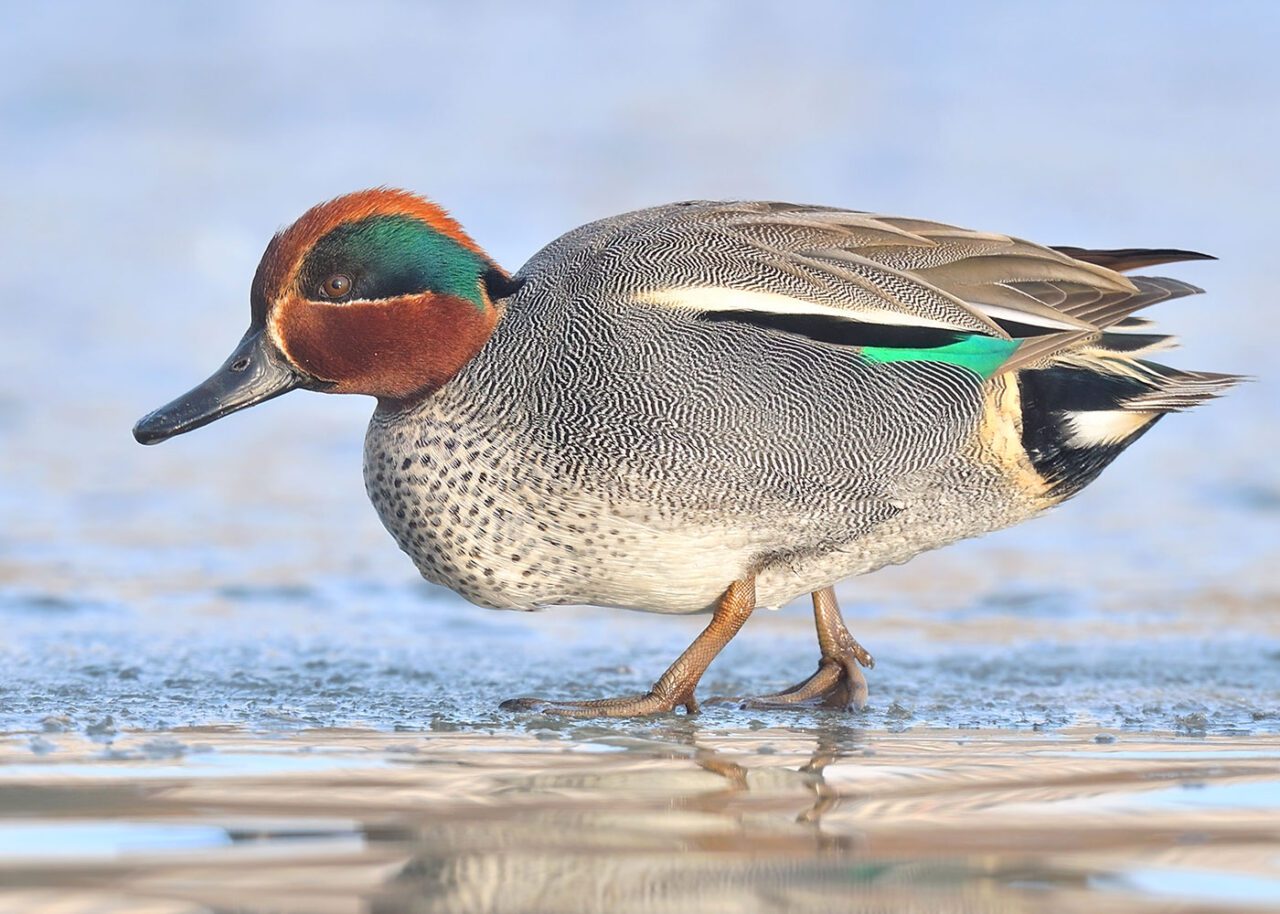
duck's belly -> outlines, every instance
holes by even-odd
[[[373,423],[366,443],[365,472],[367,491],[385,525],[425,578],[485,607],[526,610],[551,605],[586,604],[677,614],[709,612],[730,582],[755,574],[759,605],[772,608],[844,578],[905,561],[923,551],[1016,523],[1041,509],[995,477],[973,480],[983,469],[959,457],[917,486],[918,496],[904,503],[896,513],[872,525],[845,523],[839,512],[821,518],[808,511],[792,517],[763,516],[704,518],[665,513],[637,517],[634,502],[619,504],[605,485],[566,477],[562,469],[493,435],[458,424],[414,425],[411,429]]]

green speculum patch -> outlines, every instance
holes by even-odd
[[[864,357],[870,361],[880,363],[907,361],[930,361],[956,365],[972,371],[985,379],[994,375],[1018,345],[1018,340],[1005,340],[979,334],[962,335],[954,342],[935,347],[921,348],[864,346],[861,350]]]
[[[485,258],[420,220],[404,215],[375,216],[340,226],[320,239],[307,257],[300,275],[301,293],[315,299],[321,283],[329,276],[340,273],[351,278],[351,291],[342,298],[375,300],[428,292],[451,295],[483,306],[480,279],[490,265]]]

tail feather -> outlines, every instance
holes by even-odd
[[[1154,353],[1177,347],[1177,339],[1169,334],[1116,332],[1110,330],[1101,335],[1094,344],[1097,349],[1114,354],[1126,356],[1133,359],[1142,358]]]
[[[1154,326],[1155,322],[1148,318],[1134,316],[1130,316],[1119,321],[1112,325],[1111,330],[1127,332],[1138,330],[1145,330]]]
[[[1145,363],[1157,371],[1159,382],[1150,389],[1123,401],[1122,408],[1129,410],[1168,412],[1182,411],[1219,397],[1232,387],[1244,380],[1243,376],[1221,373],[1181,371],[1150,363]]]

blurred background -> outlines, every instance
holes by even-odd
[[[534,615],[487,613],[422,582],[379,525],[361,487],[361,445],[371,401],[296,393],[151,450],[133,443],[131,423],[212,372],[248,325],[248,283],[269,236],[319,200],[374,184],[406,187],[434,197],[511,270],[560,233],[593,218],[681,198],[773,198],[923,217],[1062,245],[1188,247],[1222,258],[1165,269],[1210,291],[1152,314],[1186,342],[1174,365],[1258,375],[1225,400],[1163,422],[1083,494],[1051,517],[848,583],[841,589],[854,632],[882,660],[871,678],[870,724],[1050,725],[1079,721],[1211,731],[1280,730],[1280,484],[1273,335],[1280,8],[1267,2],[982,3],[801,3],[5,3],[0,50],[0,622],[0,729],[21,729],[54,719],[83,732],[218,721],[263,726],[358,723],[409,728],[507,724],[494,705],[514,693],[612,693],[646,686],[702,622],[577,609]],[[807,608],[756,618],[707,678],[708,691],[762,691],[801,678],[815,659]]]

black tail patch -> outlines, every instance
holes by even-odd
[[[1074,414],[1124,409],[1125,400],[1151,391],[1151,385],[1130,377],[1100,373],[1090,369],[1060,365],[1018,372],[1022,409],[1022,443],[1035,469],[1050,485],[1050,495],[1060,500],[1071,497],[1093,481],[1117,456],[1151,427],[1161,415],[1153,413],[1149,421],[1115,441],[1088,443],[1079,441],[1072,420]]]

